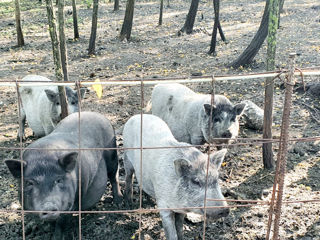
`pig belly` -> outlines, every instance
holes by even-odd
[[[107,186],[107,179],[108,181],[107,172],[107,167],[105,161],[102,159],[99,164],[98,169],[94,178],[90,185],[88,187],[86,194],[82,196],[82,210],[88,209],[89,208],[96,204],[101,198],[104,193]]]

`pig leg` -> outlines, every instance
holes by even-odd
[[[128,206],[132,205],[132,190],[133,186],[132,185],[134,169],[125,152],[124,157],[124,166],[126,175],[125,178],[125,192],[124,196],[125,200],[125,204]]]
[[[182,240],[183,238],[183,226],[185,214],[181,213],[175,213],[175,225],[177,233],[178,239],[178,240]]]
[[[61,215],[54,224],[55,225],[54,232],[52,236],[52,239],[55,240],[65,240],[66,227],[68,224],[68,217],[66,216]]]
[[[116,150],[113,150],[109,151],[105,151],[104,154],[104,158],[106,161],[107,167],[107,171],[108,177],[111,183],[112,188],[113,200],[116,205],[118,205],[121,203],[122,199],[122,194],[120,190],[119,181],[119,174],[118,161],[117,152]]]
[[[178,240],[181,238],[178,238],[176,229],[175,220],[175,214],[173,211],[167,210],[160,210],[160,214],[162,221],[163,226],[165,233],[166,239],[171,240]]]

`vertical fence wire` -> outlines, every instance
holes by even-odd
[[[210,157],[212,144],[209,144],[209,149],[207,154],[208,154],[206,170],[205,188],[204,203],[204,213],[203,220],[204,218],[203,229],[203,234],[202,239],[205,240],[206,226],[206,218],[207,206],[206,208],[207,198],[208,180],[208,175],[210,163]],[[209,123],[209,132],[210,132],[209,136],[212,136],[212,131],[213,123],[212,121],[213,107],[215,103],[215,80],[214,75],[212,75],[211,88],[211,105]]]
[[[140,103],[141,110],[140,115],[141,116],[140,123],[140,172],[139,191],[139,225],[138,238],[139,240],[141,239],[142,221],[142,189],[143,185],[142,182],[143,180],[142,175],[143,167],[142,169],[143,157],[143,116],[144,98],[144,86],[143,79],[141,79],[140,90],[140,96],[141,94]]]
[[[23,135],[22,130],[23,128],[21,118],[22,103],[20,94],[19,89],[19,84],[16,80],[16,89],[18,101],[18,109],[19,129],[19,144],[20,148],[19,152],[20,158],[21,164],[20,162],[21,172],[21,177],[20,182],[21,186],[21,196],[20,194],[21,200],[21,204],[22,212],[21,210],[22,225],[22,229],[23,233],[22,234],[23,240],[25,240],[25,221],[24,202],[24,165],[22,156],[23,152],[23,145],[22,141]]]
[[[81,166],[82,163],[81,158],[81,113],[81,97],[80,86],[79,81],[76,81],[75,84],[78,97],[78,105],[79,109],[78,114],[78,137],[79,135],[78,144],[78,167],[79,177],[78,181],[79,201],[78,205],[79,211],[78,210],[79,217],[78,215],[79,232],[78,234],[79,240],[81,240],[82,236],[82,225],[81,227],[82,222],[81,217],[82,211],[81,213],[82,208],[81,195],[82,195],[81,186],[82,175]]]

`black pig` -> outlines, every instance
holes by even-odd
[[[108,178],[111,182],[114,202],[117,204],[121,202],[121,194],[118,179],[118,159],[116,150],[84,150],[78,151],[79,145],[79,118],[78,113],[73,113],[61,121],[52,133],[34,142],[27,147],[23,153],[24,197],[24,210],[51,211],[39,213],[40,218],[44,220],[55,221],[55,228],[54,239],[64,239],[64,228],[67,224],[66,220],[67,214],[60,215],[60,211],[79,210],[79,205],[78,185],[79,181],[79,166],[81,166],[81,209],[84,210],[89,208],[98,202],[105,191]],[[91,112],[81,112],[80,130],[81,134],[80,140],[81,148],[116,148],[116,142],[114,130],[109,121],[105,117],[100,114]],[[15,178],[21,178],[21,161],[15,160],[5,160],[10,171]],[[45,150],[49,148],[55,150]],[[31,148],[40,148],[36,150]]]

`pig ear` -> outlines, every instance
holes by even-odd
[[[238,104],[234,106],[234,110],[237,116],[238,115],[242,115],[244,109],[246,105],[245,103],[242,103]]]
[[[174,161],[175,169],[175,173],[176,171],[177,176],[182,177],[180,176],[185,176],[189,174],[191,166],[190,162],[184,159],[178,159]]]
[[[210,116],[211,110],[211,105],[209,104],[204,104],[203,106],[206,114]],[[213,104],[212,111],[214,111],[216,107],[215,104],[214,106]]]
[[[25,168],[27,164],[25,161],[16,160],[12,159],[13,160],[5,160],[5,162],[11,173],[15,178],[21,178],[21,162],[23,163],[23,167]]]
[[[59,163],[62,168],[67,172],[71,172],[75,167],[77,161],[78,153],[76,152],[71,152],[66,155],[58,160]]]
[[[224,149],[220,150],[210,155],[210,159],[211,163],[213,163],[215,167],[216,167],[218,171],[219,170],[224,159],[227,152],[227,149]]]
[[[52,90],[46,89],[45,88],[45,92],[48,98],[51,102],[56,102],[58,98],[58,93],[53,92]]]

